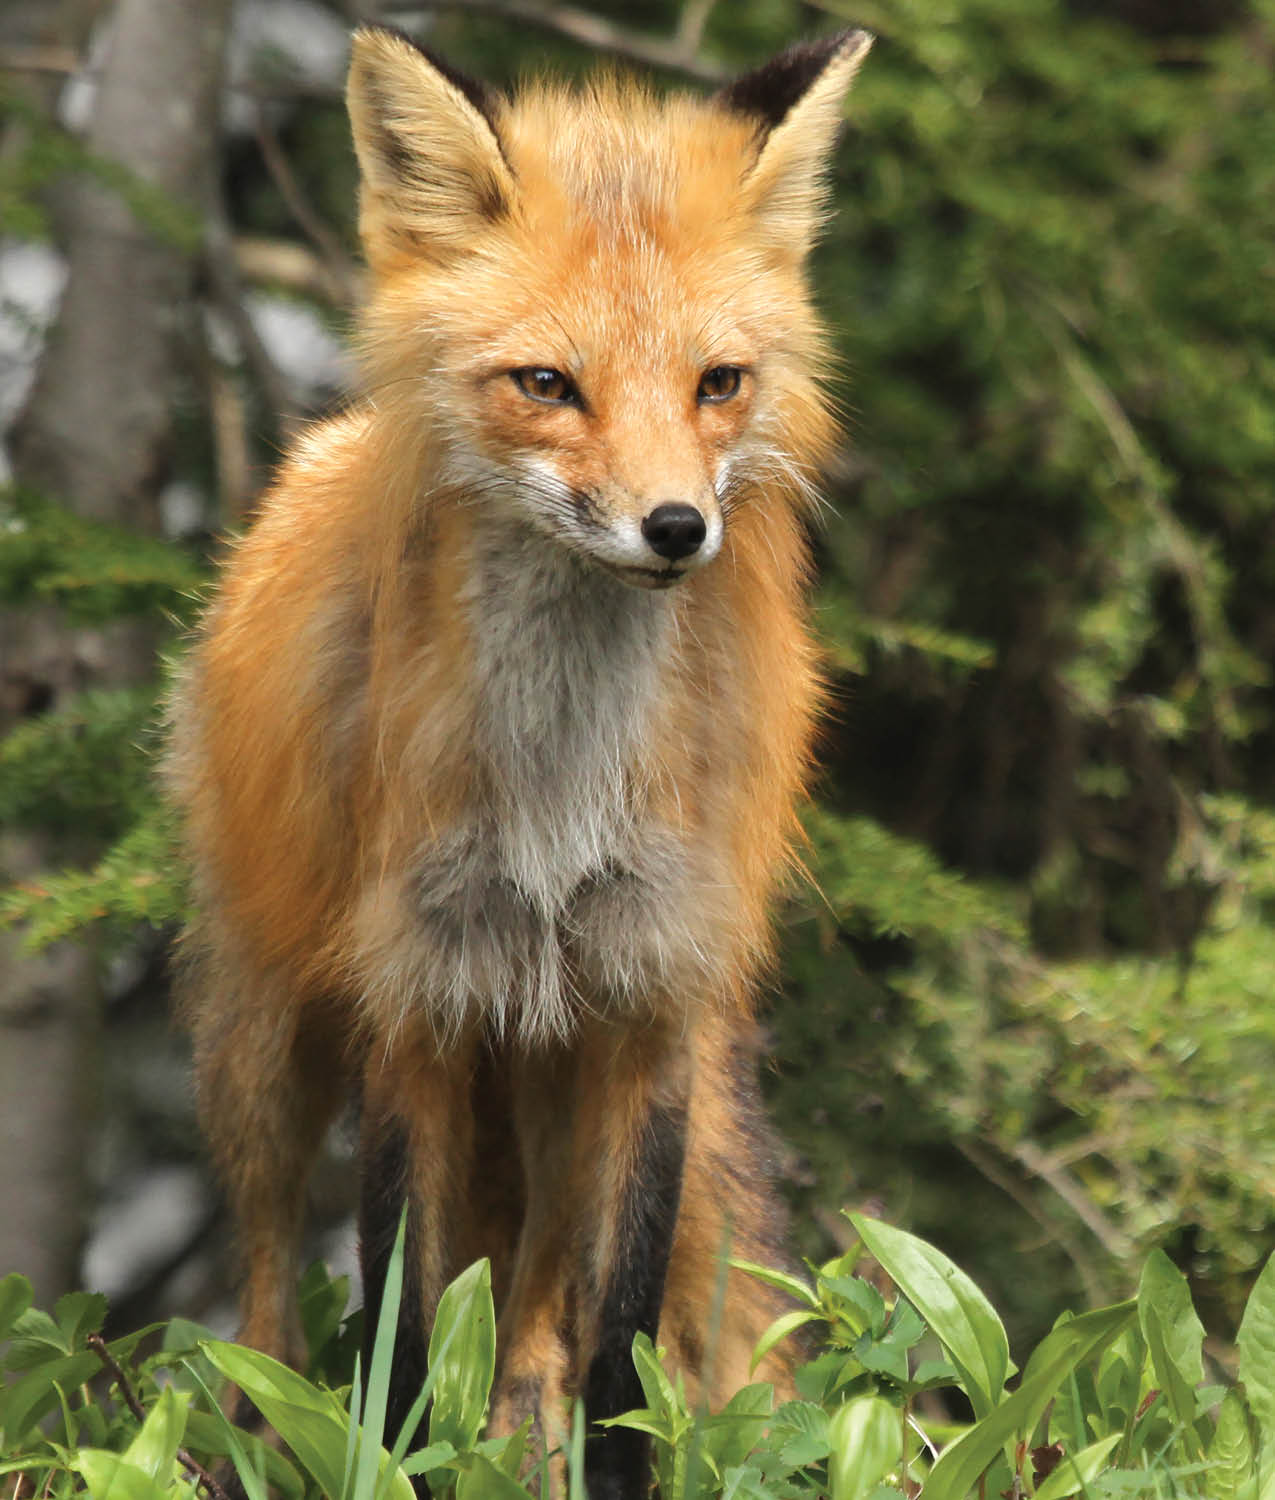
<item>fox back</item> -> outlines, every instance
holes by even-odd
[[[511,101],[382,28],[357,34],[348,88],[371,294],[360,324],[362,399],[300,440],[229,561],[177,694],[171,780],[185,817],[200,912],[187,939],[186,987],[204,1115],[248,1260],[243,1336],[281,1356],[294,1355],[290,1287],[306,1169],[347,1083],[361,1095],[364,1143],[363,1252],[368,1299],[376,1299],[399,1210],[407,1205],[411,1251],[392,1410],[401,1421],[424,1375],[424,1330],[444,1282],[477,1254],[492,1258],[504,1349],[492,1423],[508,1428],[532,1412],[545,1442],[557,1434],[562,1396],[581,1393],[592,1419],[641,1403],[627,1350],[636,1330],[660,1335],[706,1392],[746,1379],[748,1349],[772,1313],[763,1288],[739,1288],[719,1329],[706,1324],[727,1223],[737,1253],[770,1259],[781,1253],[765,1132],[756,1103],[753,986],[770,953],[769,904],[794,844],[819,689],[805,615],[807,512],[835,431],[820,386],[825,354],[804,271],[843,95],[869,43],[858,31],[792,50],[710,99],[666,98],[611,77],[576,90],[534,84]],[[591,1496],[640,1495],[641,1440],[618,1430],[590,1450]]]

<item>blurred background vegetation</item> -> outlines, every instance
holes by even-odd
[[[176,650],[222,530],[246,524],[275,452],[302,419],[340,400],[348,373],[338,344],[358,297],[353,169],[340,93],[348,26],[375,16],[408,27],[465,69],[505,85],[531,69],[585,73],[604,55],[650,66],[667,87],[708,87],[798,39],[853,20],[879,35],[852,99],[815,280],[840,351],[847,440],[828,482],[815,608],[836,694],[810,826],[812,882],[788,903],[767,1084],[784,1139],[800,1249],[823,1255],[839,1236],[835,1208],[868,1206],[934,1240],[981,1281],[1019,1342],[1037,1338],[1059,1311],[1126,1293],[1142,1251],[1162,1244],[1189,1275],[1221,1357],[1275,1224],[1275,689],[1275,0],[641,0],[579,9],[528,0],[396,7],[287,0],[208,4],[198,74],[151,61],[141,81],[121,75],[121,38],[162,28],[163,0],[32,4],[0,3],[0,357],[11,485],[0,498],[0,901],[16,932],[51,946],[35,958],[12,937],[0,1000],[0,1120],[6,1212],[29,1223],[56,1182],[34,1249],[0,1239],[0,1269],[32,1273],[45,1299],[71,1280],[106,1283],[121,1321],[180,1311],[205,1318],[225,1293],[225,1235],[197,1163],[180,1040],[168,1028],[163,958],[183,892],[151,776],[161,655]],[[193,97],[203,77],[215,106],[169,178],[110,127],[109,98]],[[77,415],[55,365],[69,341],[96,402],[145,387],[160,403],[132,471],[104,479],[132,418]],[[128,317],[127,333],[74,342],[80,273]],[[331,1254],[349,1244],[337,1141],[314,1193]],[[150,280],[103,266],[105,212],[139,255],[163,259]],[[151,374],[125,375],[151,307],[163,315]]]

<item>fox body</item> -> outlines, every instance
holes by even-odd
[[[858,31],[792,50],[710,99],[656,99],[636,85],[607,79],[579,91],[533,85],[512,101],[459,75],[391,30],[356,34],[348,99],[361,175],[360,226],[372,280],[360,333],[364,398],[299,441],[230,560],[176,693],[170,779],[184,816],[200,912],[185,941],[184,980],[202,1112],[247,1260],[242,1337],[281,1358],[298,1357],[292,1299],[306,1173],[325,1129],[350,1089],[361,1099],[362,1258],[369,1305],[378,1302],[393,1234],[406,1204],[408,1254],[388,1430],[395,1434],[424,1378],[426,1333],[440,1289],[474,1257],[491,1257],[502,1353],[491,1422],[506,1430],[530,1413],[555,1441],[565,1396],[580,1394],[593,1420],[642,1403],[629,1352],[636,1331],[660,1337],[693,1389],[709,1397],[745,1381],[752,1345],[775,1313],[766,1289],[735,1274],[717,1297],[721,1250],[772,1262],[782,1252],[768,1139],[758,1106],[752,991],[770,952],[768,904],[793,844],[819,689],[804,617],[804,514],[834,430],[818,385],[823,350],[802,267],[823,204],[819,185],[847,88],[869,41]],[[644,1494],[643,1438],[618,1428],[590,1442],[586,1467],[593,1499]]]

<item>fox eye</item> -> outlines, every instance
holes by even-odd
[[[741,367],[730,365],[719,365],[708,370],[701,376],[697,392],[697,400],[701,402],[723,401],[733,396],[739,391],[743,373]]]
[[[525,395],[535,400],[553,404],[579,404],[579,397],[576,387],[569,377],[557,370],[543,367],[521,367],[510,372],[511,377]]]

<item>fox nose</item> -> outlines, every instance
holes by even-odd
[[[696,507],[683,503],[671,502],[657,505],[641,522],[642,534],[653,551],[662,557],[673,561],[690,556],[697,551],[705,539],[707,528],[703,515]]]

